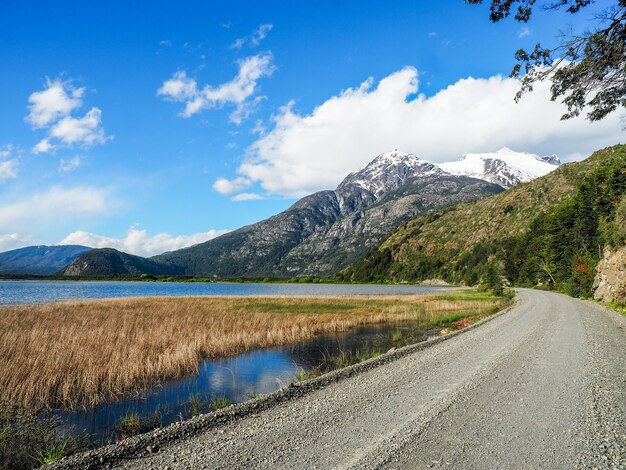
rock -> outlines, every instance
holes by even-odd
[[[626,302],[626,247],[622,247],[616,250],[605,248],[603,257],[599,262],[596,268],[597,273],[594,280],[593,289],[595,299],[605,302]]]

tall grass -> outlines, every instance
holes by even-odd
[[[156,385],[160,382],[197,372],[201,359],[228,356],[256,348],[296,343],[310,338],[317,334],[346,330],[356,325],[408,321],[432,324],[439,316],[471,311],[479,315],[492,310],[501,300],[481,295],[463,294],[461,298],[429,296],[315,298],[235,298],[231,297],[137,298],[65,302],[41,305],[0,308],[0,403],[27,410],[38,411],[58,407],[73,409],[92,406]]]
[[[86,440],[82,437],[74,437],[69,434],[65,435],[58,432],[57,427],[60,421],[56,418],[44,418],[40,419],[30,414],[10,408],[5,405],[0,404],[0,470],[20,470],[33,468],[52,463],[72,453],[86,448]]]

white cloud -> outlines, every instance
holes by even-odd
[[[70,159],[61,159],[59,165],[59,171],[63,173],[67,173],[72,171],[79,167],[82,162],[81,157],[77,155]]]
[[[437,36],[437,33],[435,32],[431,32],[429,33],[428,34],[428,38],[431,39]]]
[[[60,120],[50,129],[49,136],[59,141],[69,147],[75,144],[79,144],[87,147],[104,143],[106,139],[104,135],[104,131],[101,126],[101,110],[94,106],[86,115],[81,118],[76,118],[68,116]]]
[[[6,158],[10,157],[13,153],[14,149],[13,145],[9,144],[1,147],[0,148],[0,158]]]
[[[250,41],[252,45],[256,46],[260,44],[267,35],[273,28],[273,24],[261,24],[253,33]]]
[[[11,159],[10,158],[13,154],[14,147],[11,144],[0,147],[0,184],[9,179],[13,179],[17,178],[19,170],[19,162],[17,158]]]
[[[70,82],[54,81],[47,79],[46,89],[32,94],[29,98],[29,114],[26,119],[35,129],[48,128],[46,137],[40,140],[32,149],[33,153],[47,153],[53,151],[59,147],[70,147],[77,145],[88,147],[104,143],[107,139],[102,127],[101,110],[94,106],[82,117],[75,117],[70,114],[82,106],[85,88],[74,88]]]
[[[230,81],[215,87],[206,85],[200,89],[195,79],[188,77],[184,71],[176,72],[170,79],[165,81],[156,93],[169,100],[185,103],[185,107],[181,114],[184,117],[189,117],[205,109],[220,108],[226,105],[235,105],[235,110],[230,116],[231,121],[238,124],[248,117],[263,97],[257,97],[250,101],[248,99],[256,92],[258,79],[269,76],[273,73],[272,56],[269,52],[248,57],[237,61],[239,69],[237,76]]]
[[[47,153],[53,150],[54,146],[50,143],[49,139],[45,138],[39,142],[32,148],[32,152],[36,154],[43,153]]]
[[[0,252],[16,249],[31,245],[34,243],[31,236],[17,233],[11,233],[7,234],[0,234]]]
[[[51,122],[68,115],[74,110],[82,106],[82,98],[86,88],[75,88],[68,82],[64,82],[60,80],[51,80],[47,77],[46,82],[46,88],[41,91],[32,93],[28,98],[29,106],[29,114],[26,119],[35,128],[40,128],[48,126]]]
[[[19,160],[15,159],[10,160],[0,161],[0,184],[9,179],[13,179],[17,178],[18,174],[18,161]]]
[[[248,44],[253,47],[258,46],[273,28],[273,24],[262,24],[249,36],[237,39],[231,44],[230,48],[238,50],[242,48],[244,45]]]
[[[415,153],[423,158],[436,162],[454,160],[466,152],[482,152],[495,150],[504,146],[538,154],[557,154],[565,160],[579,158],[599,148],[626,140],[626,133],[622,129],[616,112],[600,122],[590,123],[582,117],[566,121],[559,120],[565,110],[562,104],[550,101],[550,83],[537,84],[534,91],[517,104],[513,100],[520,83],[515,79],[496,76],[485,79],[462,79],[431,97],[415,96],[418,90],[418,74],[415,68],[407,67],[382,79],[376,88],[371,77],[357,88],[348,89],[322,103],[309,114],[296,113],[291,102],[273,117],[273,129],[259,138],[247,150],[246,158],[237,171],[241,177],[257,182],[269,193],[290,196],[300,196],[317,190],[335,187],[348,173],[362,166],[380,153],[396,148]]]
[[[174,101],[183,101],[192,98],[198,94],[196,81],[194,79],[188,78],[185,71],[178,71],[170,79],[165,81],[161,87],[157,92],[157,94],[165,97]]]
[[[248,178],[239,177],[232,180],[230,180],[223,178],[218,178],[213,185],[213,189],[218,192],[225,195],[231,194],[242,190],[250,186],[252,183]]]
[[[246,42],[246,38],[237,38],[230,46],[231,49],[235,49],[238,50],[242,48],[245,44]]]
[[[231,200],[237,202],[255,200],[261,200],[266,198],[266,197],[260,194],[254,193],[241,193],[231,197]]]
[[[214,238],[228,232],[225,230],[210,230],[205,232],[187,235],[174,236],[163,232],[153,236],[149,235],[146,230],[141,230],[135,227],[131,227],[125,237],[121,238],[107,237],[83,231],[78,231],[71,233],[58,244],[65,245],[77,244],[97,248],[114,248],[124,252],[141,256],[151,256],[165,252],[175,250],[197,244]]]
[[[526,27],[522,27],[518,34],[518,38],[523,38],[527,37],[531,35],[531,32],[529,28],[525,26]]]
[[[6,204],[0,206],[0,231],[6,232],[14,227],[21,228],[28,224],[46,224],[57,221],[65,217],[85,216],[104,213],[114,204],[109,193],[106,189],[87,187],[66,188],[55,186],[44,192],[34,194],[28,198]]]

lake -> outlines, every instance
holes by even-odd
[[[355,295],[402,295],[431,293],[451,288],[448,287],[405,285],[384,285],[324,284],[250,283],[177,283],[153,282],[82,281],[0,281],[0,306],[49,302],[67,300],[154,296],[332,296]]]

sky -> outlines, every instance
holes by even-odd
[[[398,149],[434,162],[457,160],[465,152],[490,152],[506,146],[517,151],[558,155],[564,161],[580,160],[596,149],[626,141],[623,116],[616,112],[597,124],[581,118],[562,122],[563,105],[549,100],[549,83],[541,84],[518,104],[512,100],[520,84],[509,77],[516,49],[558,43],[558,33],[567,27],[579,32],[591,27],[590,15],[613,2],[598,0],[590,11],[576,15],[539,11],[527,25],[510,21],[490,24],[488,5],[468,5],[461,0],[417,1],[222,1],[172,2],[83,1],[31,2],[3,0],[0,6],[0,221],[0,251],[36,244],[82,244],[95,247],[109,246],[140,255],[152,255],[197,243],[276,214],[305,194],[334,187],[350,172],[358,169],[382,152]]]

